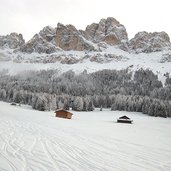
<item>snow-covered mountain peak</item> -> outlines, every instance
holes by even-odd
[[[58,51],[62,51],[61,50],[58,46],[57,48],[55,40],[56,31],[55,29],[49,26],[46,26],[38,33],[34,35],[32,39],[31,39],[15,51],[16,52],[21,51],[19,52],[30,53],[36,52],[39,53],[43,53],[50,54]]]
[[[149,33],[144,31],[136,34],[134,38],[129,41],[129,48],[137,53],[142,53],[140,52],[148,53],[152,52],[161,51],[165,49],[171,49],[171,46],[170,39],[167,33],[163,32],[157,32]]]
[[[85,32],[85,36],[86,34],[87,38],[95,42],[99,42],[103,41],[107,43],[107,44],[114,45],[118,44],[124,40],[128,40],[128,38],[126,30],[124,26],[120,24],[117,20],[111,17],[106,18],[108,19],[101,19],[99,23],[98,24],[94,23],[90,25],[87,26]]]
[[[48,41],[51,41],[53,38],[54,40],[54,38],[56,34],[56,29],[50,26],[47,26],[43,28],[39,33],[39,35]]]
[[[17,48],[21,46],[25,43],[25,39],[24,41],[22,34],[19,34],[14,32],[10,34],[5,36],[0,36],[0,47],[5,48],[9,48],[13,49]]]

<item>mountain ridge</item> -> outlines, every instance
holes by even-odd
[[[170,39],[167,33],[163,32],[153,32],[155,33],[141,32],[137,33],[134,38],[129,40],[126,28],[115,19],[110,17],[109,18],[100,20],[100,22],[91,24],[84,30],[78,30],[72,25],[64,25],[59,23],[57,29],[50,26],[44,27],[40,32],[34,35],[29,41],[25,42],[22,35],[15,33],[5,36],[0,36],[0,72],[4,70],[8,70],[9,74],[16,74],[19,72],[30,70],[38,70],[57,69],[61,72],[72,70],[79,73],[85,70],[89,72],[106,69],[115,69],[117,70],[129,68],[130,71],[135,71],[141,68],[145,69],[149,69],[159,76],[159,78],[164,84],[166,77],[164,76],[168,73],[171,74],[171,69],[170,65],[171,59],[171,46]],[[115,43],[116,39],[112,39],[114,34],[115,32],[118,39]],[[110,32],[112,35],[111,39],[108,38]],[[118,32],[116,32],[116,28],[120,28]],[[110,43],[109,40],[113,40]]]
[[[79,30],[74,26],[70,24],[69,25],[65,25],[58,23],[56,28],[49,26],[44,27],[40,32],[34,35],[30,40],[26,42],[23,38],[22,34],[12,33],[9,35],[4,36],[0,36],[0,48],[7,48],[14,49],[14,52],[21,52],[30,54],[34,52],[41,53],[51,54],[55,52],[64,51],[68,51],[72,50],[77,51],[94,51],[101,52],[109,46],[113,46],[128,52],[133,53],[141,53],[143,52],[148,53],[160,51],[167,49],[171,50],[171,45],[169,35],[163,31],[161,32],[157,32],[149,33],[144,31],[142,32],[138,32],[132,39],[128,40],[128,34],[124,25],[120,24],[115,18],[109,17],[106,19],[102,19],[97,23],[93,23],[87,26],[85,30]]]

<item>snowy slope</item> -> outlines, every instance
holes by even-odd
[[[147,116],[140,113],[131,113],[105,110],[101,112],[98,110],[91,112],[74,112],[72,121],[59,118],[55,118],[53,112],[41,112],[32,110],[29,106],[20,107],[18,106],[12,106],[8,103],[0,102],[0,170],[5,171],[35,170],[39,171],[171,171],[171,136],[170,132],[171,128],[171,118],[156,118]],[[134,124],[122,124],[116,123],[116,119],[120,116],[126,114],[134,120]]]
[[[164,74],[167,72],[171,74],[171,51],[167,50],[158,52],[148,53],[141,53],[139,54],[129,53],[112,46],[108,46],[108,48],[102,52],[95,52],[73,51],[65,51],[59,52],[52,54],[42,54],[34,53],[30,54],[20,53],[13,53],[9,50],[0,50],[0,72],[4,69],[8,69],[10,74],[15,74],[27,70],[53,69],[57,69],[61,72],[66,72],[64,71],[72,70],[78,73],[82,72],[86,69],[88,72],[92,72],[104,69],[115,69],[117,70],[129,68],[131,72],[140,69],[140,68],[149,69],[159,76],[159,78],[164,84],[165,80]]]

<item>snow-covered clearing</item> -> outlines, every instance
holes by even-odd
[[[93,171],[171,171],[171,118],[157,118],[144,115],[140,113],[133,113],[114,111],[104,110],[102,111],[96,110],[92,112],[74,112],[73,119],[69,120],[54,117],[54,112],[41,112],[32,110],[29,106],[12,106],[7,103],[0,102],[0,171],[40,171]],[[133,124],[127,124],[115,123],[118,117],[125,114],[134,120]]]

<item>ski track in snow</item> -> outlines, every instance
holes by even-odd
[[[6,108],[8,107],[5,103],[6,110],[0,110],[0,171],[76,171],[171,171],[171,148],[167,149],[161,146],[152,145],[148,145],[148,143],[141,143],[138,141],[131,141],[126,138],[124,139],[117,135],[111,135],[111,133],[117,130],[116,123],[108,123],[103,124],[102,122],[95,120],[91,121],[91,115],[88,115],[84,123],[93,128],[93,122],[99,122],[95,127],[99,129],[111,129],[114,125],[115,130],[109,132],[109,134],[101,133],[95,134],[93,129],[92,133],[83,128],[78,129],[74,124],[79,124],[79,118],[82,123],[85,118],[78,114],[75,120],[65,120],[56,118],[51,116],[50,113],[36,112],[28,109],[17,109],[15,112],[15,107],[9,106],[9,110]],[[25,119],[21,119],[11,118],[12,114],[8,115],[8,112],[12,111],[14,108],[14,114],[20,111],[21,112],[17,116],[23,115],[23,113],[27,111],[31,116],[33,120]],[[37,119],[41,119],[41,114],[45,118],[52,120],[56,119],[57,123],[57,127],[49,121],[49,125],[42,120],[39,123]],[[123,125],[124,131],[132,128],[135,124],[130,125]],[[171,146],[171,136],[168,139],[168,147]],[[145,123],[151,117],[147,117],[144,120]],[[37,118],[33,117],[38,113]],[[0,102],[1,107],[4,103]],[[171,122],[169,118],[167,122]],[[96,115],[97,118],[101,116]],[[167,129],[171,128],[171,127],[166,127]],[[82,113],[85,115],[88,113]],[[105,119],[110,115],[107,115]],[[90,123],[86,122],[90,120]],[[98,125],[100,122],[102,125]],[[112,126],[108,127],[108,124]],[[121,128],[121,125],[117,126]],[[143,140],[147,142],[147,139]]]

